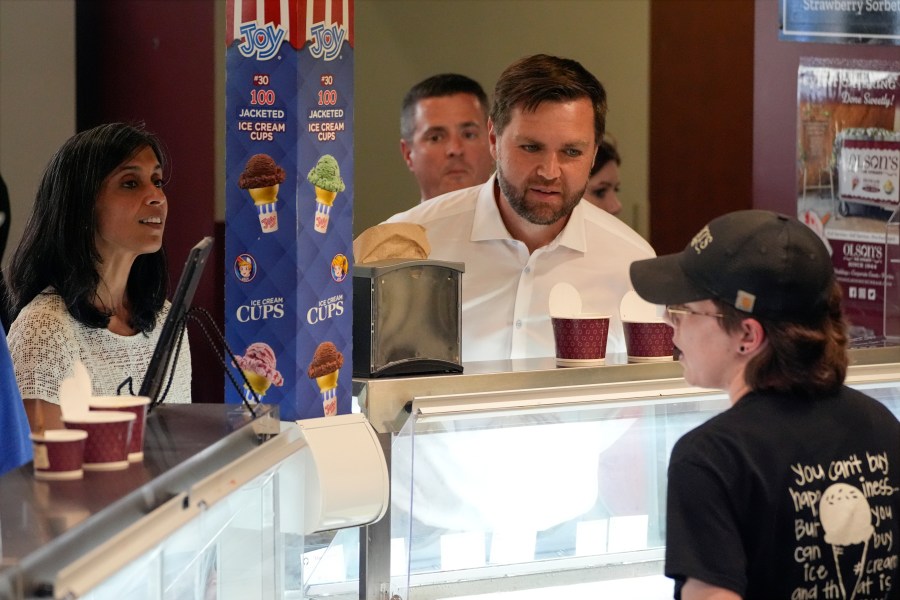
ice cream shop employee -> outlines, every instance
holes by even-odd
[[[129,376],[140,387],[170,305],[166,299],[167,274],[162,242],[168,207],[163,189],[165,160],[159,140],[142,128],[114,122],[82,132],[67,140],[51,159],[44,172],[22,239],[15,251],[7,273],[13,322],[8,339],[17,381],[33,428],[40,417],[46,427],[59,427],[59,390],[62,379],[71,375],[74,363],[81,360],[90,372],[94,395],[116,395],[118,386]],[[167,402],[190,402],[191,372],[189,347],[185,336]]]
[[[898,541],[900,526],[900,424],[883,404],[843,385],[848,362],[846,325],[841,310],[841,294],[826,247],[812,231],[795,219],[764,211],[741,211],[719,217],[704,227],[681,253],[636,262],[630,269],[634,288],[645,300],[666,306],[688,383],[726,391],[732,407],[680,438],[672,452],[668,475],[665,573],[675,580],[676,599],[763,600],[798,598],[870,599],[899,597]]]
[[[485,184],[445,194],[388,219],[392,222],[415,222],[425,227],[432,250],[429,258],[466,263],[462,281],[462,352],[464,361],[554,356],[555,350],[548,305],[551,288],[558,282],[570,283],[579,290],[585,311],[613,314],[608,352],[625,352],[617,308],[623,296],[629,289],[628,264],[655,255],[650,245],[624,223],[582,199],[599,142],[605,129],[606,93],[600,82],[577,61],[545,55],[525,57],[509,66],[497,81],[488,127],[491,152],[496,162],[496,173]]]

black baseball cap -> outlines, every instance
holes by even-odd
[[[822,240],[807,226],[793,218],[762,210],[746,210],[729,213],[713,220],[697,233],[682,252],[634,262],[630,268],[631,281],[636,292],[644,299],[655,304],[671,305],[708,299],[718,299],[744,312],[775,320],[804,321],[821,314],[825,309],[834,276],[830,255]]]

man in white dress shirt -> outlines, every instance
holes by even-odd
[[[413,222],[425,226],[432,249],[430,258],[465,263],[462,287],[462,360],[467,361],[554,356],[555,350],[549,314],[549,292],[557,282],[568,282],[581,292],[583,311],[612,315],[608,352],[624,352],[624,340],[618,314],[621,298],[630,288],[628,269],[632,261],[655,256],[649,244],[620,220],[582,200],[596,151],[605,129],[606,93],[599,81],[576,61],[545,55],[533,55],[513,63],[499,76],[487,129],[491,152],[496,164],[496,173],[485,184],[445,194],[391,218],[388,222]]]

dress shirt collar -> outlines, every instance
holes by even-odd
[[[471,237],[471,241],[506,240],[512,239],[502,220],[497,204],[498,200],[495,196],[496,178],[496,173],[481,187],[476,201],[474,219]],[[583,202],[579,202],[573,211],[565,228],[549,246],[553,247],[561,245],[580,252],[584,252],[586,248],[584,225],[585,221]]]
[[[495,196],[496,178],[496,172],[480,189],[476,200],[473,225],[471,237],[471,241],[507,240],[512,238],[505,226],[500,215]]]

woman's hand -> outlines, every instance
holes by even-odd
[[[62,420],[60,406],[43,400],[35,399],[25,399],[23,400],[30,427],[32,432],[42,432],[49,429],[59,429],[64,427]]]
[[[730,590],[711,585],[693,578],[688,578],[683,587],[681,593],[682,600],[741,600],[741,596]]]

